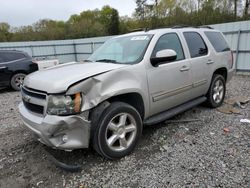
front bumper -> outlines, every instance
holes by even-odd
[[[27,128],[34,132],[38,136],[38,140],[48,146],[58,149],[66,150],[70,150],[82,148],[88,148],[89,144],[90,136],[90,122],[86,120],[83,116],[79,115],[63,116],[55,116],[47,115],[44,117],[31,112],[26,109],[22,102],[19,106],[19,111],[21,115],[23,121]]]

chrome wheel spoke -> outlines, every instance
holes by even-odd
[[[128,146],[128,144],[125,137],[121,137],[119,140],[120,146],[124,148],[127,148]]]
[[[133,124],[131,124],[125,127],[125,132],[128,133],[132,132],[136,130],[136,126]]]
[[[216,101],[219,102],[220,100],[220,95],[218,93],[216,96]]]
[[[214,93],[213,95],[213,99],[216,100],[217,96],[217,93]]]
[[[113,146],[115,142],[119,139],[119,136],[115,134],[111,136],[107,141],[109,146]]]
[[[220,85],[220,81],[219,80],[215,83],[216,87],[217,89]]]
[[[119,118],[119,126],[124,126],[126,124],[127,118],[127,114],[122,114]]]
[[[222,86],[220,86],[218,90],[220,91],[218,92],[223,92],[224,91],[224,87]]]
[[[110,122],[108,126],[109,130],[113,131],[117,131],[118,129],[118,127],[115,123],[111,122]]]

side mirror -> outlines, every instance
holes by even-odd
[[[164,50],[159,51],[156,53],[156,57],[152,57],[150,60],[152,65],[155,67],[156,67],[161,64],[167,63],[171,61],[175,61],[177,58],[177,54],[174,50],[170,49],[166,49]]]

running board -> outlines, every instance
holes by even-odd
[[[168,110],[155,115],[150,117],[151,118],[146,119],[143,124],[146,125],[151,125],[159,123],[164,121],[178,114],[183,112],[200,104],[206,101],[207,99],[207,98],[203,96],[198,98],[197,98],[193,100],[178,106]]]

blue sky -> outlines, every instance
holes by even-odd
[[[78,14],[84,10],[99,8],[99,9],[105,5],[109,5],[112,7],[116,8],[121,16],[127,15],[131,16],[135,9],[136,5],[134,0],[0,0],[0,22],[8,22],[12,26],[16,26],[29,25],[36,22],[40,19],[49,18],[47,19],[62,20],[66,20],[73,14]]]

